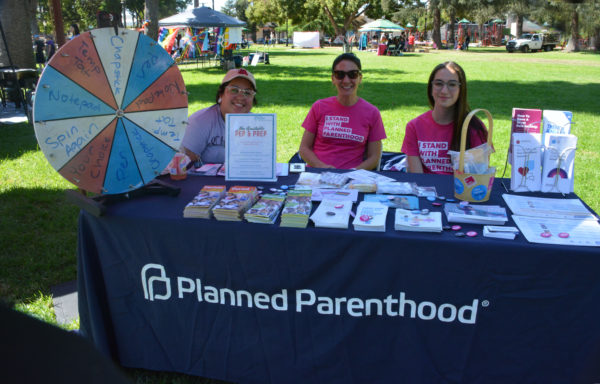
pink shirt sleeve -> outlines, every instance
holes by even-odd
[[[419,156],[419,149],[417,141],[416,128],[415,123],[414,125],[414,120],[410,120],[406,127],[405,134],[402,146],[401,151],[408,156]]]
[[[376,141],[380,141],[387,138],[381,115],[378,109],[374,108],[374,112],[373,119],[374,121],[373,126],[368,136],[367,141],[370,142]]]
[[[311,108],[305,119],[302,124],[302,128],[303,126],[307,131],[312,133],[316,135],[317,134],[318,126],[317,116],[316,115],[317,103],[314,103],[311,107]]]

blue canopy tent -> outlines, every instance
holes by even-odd
[[[207,7],[202,6],[159,20],[159,27],[190,27],[195,28],[218,27],[243,27],[247,23]]]

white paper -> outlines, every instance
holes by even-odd
[[[513,219],[525,237],[530,242],[548,244],[578,246],[600,246],[600,224],[595,220],[550,219],[537,217],[513,216]]]
[[[370,202],[362,201],[358,206],[356,215],[353,221],[353,226],[356,231],[362,231],[385,232],[386,228],[386,222],[388,207],[377,202]]]
[[[572,219],[597,219],[583,204],[580,199],[560,199],[532,197],[507,194],[502,194],[503,198],[510,209],[513,213],[513,219],[515,215],[545,218]]]
[[[276,114],[226,114],[226,135],[225,148],[226,152],[225,171],[226,180],[276,181]]]
[[[546,134],[547,145],[544,151],[542,184],[541,188],[541,192],[572,193],[574,189],[574,164],[577,142],[577,137],[573,135],[561,134]]]
[[[352,201],[340,201],[328,200],[326,199],[321,202],[316,210],[309,218],[314,222],[315,227],[342,228],[343,229],[348,228],[348,223],[351,209],[353,204]]]
[[[419,213],[421,212],[401,209],[396,209],[395,218],[395,230],[402,231],[425,232],[442,232],[442,221],[441,212],[430,212],[426,215]]]
[[[448,221],[448,222],[482,224],[493,224],[502,225],[508,220],[506,210],[504,207],[493,205],[479,205],[469,204],[463,207],[456,203],[445,203],[444,208]]]
[[[511,171],[511,190],[517,192],[540,191],[541,187],[542,165],[542,152],[541,135],[533,133],[513,133],[512,137],[513,159]]]
[[[573,115],[571,111],[548,110],[543,110],[543,126],[542,130],[543,134],[543,143],[546,147],[548,143],[547,134],[553,133],[558,134],[569,134],[570,132],[572,119]]]
[[[289,172],[289,170],[288,163],[277,163],[276,166],[276,175],[279,176],[288,176]]]

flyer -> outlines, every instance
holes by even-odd
[[[226,154],[225,169],[225,180],[273,181],[277,181],[276,150],[276,114],[259,114],[250,113],[246,114],[226,114],[226,131],[225,150]]]

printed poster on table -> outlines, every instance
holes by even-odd
[[[225,145],[226,149],[225,174],[226,180],[276,181],[276,114],[226,114],[226,136]]]

